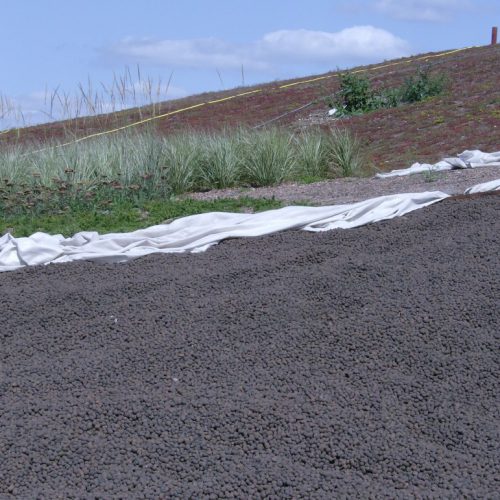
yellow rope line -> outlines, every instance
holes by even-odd
[[[370,71],[374,70],[381,69],[397,65],[409,63],[421,60],[426,60],[431,58],[442,57],[454,53],[467,50],[474,48],[478,48],[480,46],[472,46],[463,48],[456,49],[442,53],[427,56],[423,56],[416,58],[410,58],[402,61],[380,65],[375,65],[377,66],[367,69],[360,69],[351,72],[356,73]]]
[[[113,129],[101,132],[94,133],[71,141],[29,152],[28,154],[38,153],[50,149],[56,149],[80,142],[88,139],[117,132],[129,128],[158,119],[166,117],[178,113],[203,106],[208,103],[204,102],[198,104],[152,117],[145,119]]]
[[[71,141],[29,152],[28,154],[38,153],[53,148],[60,148],[86,140],[105,135],[110,134],[156,120],[160,119],[190,110],[210,104],[215,104],[251,94],[262,92],[265,89],[256,89],[249,91],[240,93],[227,97],[204,102],[148,118],[119,127],[104,131],[91,134]],[[433,58],[441,57],[455,53],[479,47],[480,46],[471,46],[463,48],[456,49],[437,54],[418,57],[410,57],[405,60],[392,63],[377,65],[370,68],[365,68],[352,71],[352,73],[357,73],[371,71],[422,60],[427,60]],[[332,75],[327,75],[282,85],[274,89],[270,89],[270,91],[283,89],[298,85],[331,78],[338,76],[338,72]],[[1,135],[12,131],[22,129],[10,129],[0,132]]]
[[[261,92],[263,90],[261,89],[256,89],[258,90],[254,90],[238,94],[237,94],[227,97],[215,100],[208,101],[206,104],[212,104],[221,102],[225,101],[239,97],[255,93]]]
[[[304,80],[292,83],[279,86],[278,89],[288,88],[294,86],[298,85],[312,82],[325,79],[331,78],[334,76],[332,75],[326,75],[328,76],[317,77],[312,79]]]

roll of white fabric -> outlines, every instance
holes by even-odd
[[[500,152],[488,153],[481,152],[480,150],[467,150],[453,158],[446,158],[439,162],[434,164],[419,163],[415,163],[408,168],[394,170],[390,172],[376,174],[375,177],[380,178],[386,178],[398,176],[403,176],[420,173],[429,172],[433,172],[456,169],[462,169],[492,166],[500,166]]]
[[[446,193],[438,192],[410,193],[383,196],[352,204],[316,207],[293,206],[252,214],[215,212],[184,217],[167,224],[159,225],[129,233],[113,233],[101,235],[96,232],[80,232],[70,238],[38,232],[28,237],[15,238],[9,233],[0,238],[0,271],[12,270],[25,266],[81,260],[89,260],[105,262],[121,262],[152,253],[200,252],[227,238],[254,237],[289,229],[303,229],[309,231],[324,231],[336,228],[351,228],[399,216],[449,197]]]
[[[293,206],[252,214],[214,212],[184,217],[167,224],[158,225],[128,233],[111,233],[102,235],[92,231],[79,232],[70,238],[38,232],[28,237],[16,238],[9,234],[0,237],[0,272],[13,270],[26,266],[84,260],[107,262],[122,262],[153,253],[201,252],[227,238],[255,237],[290,229],[300,229],[308,231],[325,231],[338,228],[347,229],[400,216],[450,197],[445,192],[410,193],[382,196],[351,204],[316,207]],[[500,179],[469,187],[464,193],[469,194],[500,190]]]
[[[464,193],[467,194],[483,193],[496,191],[500,191],[500,179],[496,179],[491,181],[479,184],[466,189]]]

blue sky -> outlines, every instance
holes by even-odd
[[[182,2],[165,0],[17,0],[0,0],[3,24],[0,33],[0,50],[2,65],[0,86],[0,128],[49,120],[50,98],[54,96],[51,115],[55,118],[73,105],[75,113],[86,114],[83,96],[98,96],[99,110],[108,110],[161,95],[161,100],[213,90],[316,73],[408,55],[489,43],[491,27],[500,24],[500,0],[251,0],[186,0]],[[124,84],[130,89],[124,98],[119,95]]]

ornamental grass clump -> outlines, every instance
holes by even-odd
[[[201,137],[200,143],[201,149],[201,163],[200,174],[202,187],[210,189],[215,189],[232,187],[238,184],[240,180],[242,167],[242,154],[240,145],[237,136],[225,132],[221,134],[212,133]]]
[[[293,148],[293,136],[289,133],[283,130],[277,129],[268,129],[260,131],[250,131],[243,136],[244,143],[243,150],[243,176],[245,181],[254,187],[276,185],[292,177],[297,163]]]
[[[361,142],[348,129],[332,129],[328,140],[329,158],[333,177],[347,177],[361,175],[366,162]]]
[[[304,179],[319,179],[324,178],[328,175],[329,161],[329,152],[328,141],[325,133],[314,131],[307,131],[294,138],[294,146],[296,158],[297,170],[297,174]]]
[[[276,185],[286,180],[313,181],[341,175],[355,175],[360,172],[362,164],[361,144],[345,130],[336,130],[331,133],[317,129],[299,133],[280,128],[256,129],[242,128],[237,130],[210,133],[188,132],[161,137],[150,130],[139,133],[120,133],[62,146],[58,143],[10,146],[0,149],[0,217],[9,214],[45,214],[75,211],[107,210],[115,204],[126,202],[138,207],[152,200],[166,200],[186,192],[241,186],[263,186]]]
[[[167,185],[173,194],[180,194],[192,190],[197,184],[199,180],[201,172],[202,157],[199,139],[197,139],[191,134],[181,134],[164,139],[163,145],[164,145],[162,160],[165,165],[165,177]]]

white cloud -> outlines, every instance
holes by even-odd
[[[273,56],[282,56],[296,60],[305,61],[332,62],[336,58],[370,59],[374,57],[387,59],[398,57],[408,52],[408,46],[406,42],[387,31],[370,26],[355,26],[336,33],[304,30],[285,30],[274,32],[264,36],[261,45],[264,51]]]
[[[160,40],[127,38],[109,48],[109,52],[135,62],[196,68],[238,69],[243,65],[246,69],[265,70],[282,64],[326,63],[333,67],[341,62],[361,62],[399,57],[407,54],[409,49],[407,42],[385,30],[369,26],[356,26],[337,32],[328,32],[305,30],[283,30],[269,33],[255,42],[244,44],[233,44],[216,38],[184,40]]]
[[[215,38],[211,38],[184,40],[156,40],[145,38],[141,39],[127,38],[110,48],[111,52],[136,61],[167,65],[190,67],[209,67],[228,68],[244,66],[256,69],[262,69],[263,65],[258,61],[248,57],[248,48],[230,44]]]
[[[375,7],[380,11],[389,15],[397,19],[415,21],[424,21],[437,22],[449,20],[459,9],[467,8],[470,4],[469,0],[378,0]]]

